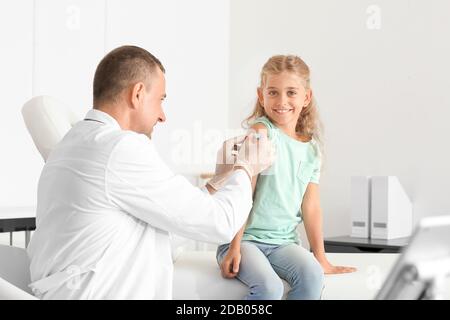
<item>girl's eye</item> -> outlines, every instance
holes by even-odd
[[[275,91],[269,91],[268,94],[269,96],[273,96],[277,94],[277,92]]]
[[[297,94],[295,91],[288,91],[288,96],[293,96]]]

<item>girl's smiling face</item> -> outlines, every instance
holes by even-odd
[[[260,103],[263,107],[266,114],[277,126],[288,134],[295,135],[295,128],[302,109],[310,103],[312,96],[312,91],[309,89],[305,89],[304,85],[305,81],[297,75],[291,72],[284,71],[278,74],[268,74],[266,77],[262,87],[258,88],[258,98]]]

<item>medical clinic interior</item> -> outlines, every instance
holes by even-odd
[[[450,300],[450,148],[450,96],[448,92],[450,69],[450,2],[446,0],[315,0],[19,0],[0,3],[0,83],[3,113],[0,119],[0,299],[13,300],[129,300]]]

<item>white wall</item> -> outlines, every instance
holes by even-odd
[[[109,0],[20,0],[0,3],[0,38],[2,45],[0,56],[0,84],[3,109],[0,119],[0,206],[27,206],[36,204],[36,186],[43,163],[23,123],[20,111],[23,104],[33,96],[44,94],[54,96],[65,103],[81,118],[92,106],[92,81],[96,66],[105,53],[120,45],[131,44],[143,47],[157,56],[165,66],[168,98],[165,103],[167,122],[157,127],[153,136],[161,154],[176,171],[185,173],[208,171],[214,169],[215,151],[228,125],[228,61],[229,5],[227,0],[208,1],[204,0],[171,0],[157,1],[135,0],[129,1]]]
[[[350,234],[350,175],[397,175],[413,202],[415,221],[425,215],[450,214],[450,201],[448,195],[450,188],[450,152],[448,148],[450,109],[450,98],[448,94],[448,76],[450,72],[450,21],[448,17],[450,2],[443,0],[424,1],[420,0],[372,1],[362,0],[318,1],[296,0],[231,0],[230,63],[230,125],[236,128],[251,111],[260,70],[263,64],[271,55],[293,53],[301,56],[311,66],[313,87],[325,127],[326,167],[322,175],[321,190],[325,236]],[[379,26],[377,19],[378,12],[381,19]]]
[[[177,172],[199,172],[213,170],[215,161],[215,153],[221,137],[226,130],[228,123],[228,56],[229,16],[228,1],[188,0],[150,1],[134,0],[125,2],[120,0],[107,1],[107,29],[106,44],[108,50],[125,43],[141,45],[160,58],[166,70],[167,92],[165,107],[167,122],[156,127],[153,136],[162,155]]]
[[[33,2],[28,0],[17,0],[19,1],[0,2],[0,37],[1,41],[0,62],[0,92],[1,96],[0,139],[0,206],[17,205],[24,205],[35,202],[36,183],[42,166],[42,161],[24,125],[20,111],[21,105],[32,96],[33,27]]]

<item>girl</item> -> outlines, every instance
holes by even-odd
[[[254,193],[254,203],[247,222],[230,243],[219,246],[217,250],[217,259],[224,277],[231,278],[236,277],[250,288],[246,299],[282,299],[284,288],[281,278],[286,280],[291,287],[286,299],[319,299],[323,288],[324,274],[354,272],[355,268],[330,265],[325,255],[322,232],[322,218],[319,196],[319,183],[321,160],[318,118],[317,111],[310,86],[310,72],[308,67],[299,57],[278,55],[270,58],[262,68],[260,86],[257,90],[258,97],[254,111],[247,121],[252,129],[268,136],[276,147],[276,160],[270,169],[253,181]],[[300,246],[296,228],[303,221],[312,253]]]

